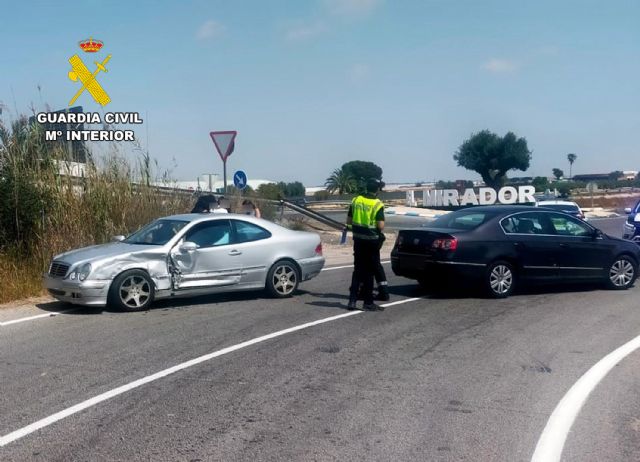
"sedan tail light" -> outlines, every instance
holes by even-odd
[[[456,250],[458,245],[458,240],[455,238],[441,238],[439,239],[435,239],[432,244],[432,248],[447,250]]]
[[[321,256],[323,255],[322,244],[323,243],[319,243],[316,247],[315,249],[315,253],[317,256]]]

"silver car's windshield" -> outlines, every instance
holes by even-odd
[[[154,245],[164,245],[189,222],[187,221],[162,219],[153,222],[144,227],[128,237],[123,242],[131,244]]]

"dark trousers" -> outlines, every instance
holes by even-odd
[[[380,262],[380,254],[377,240],[354,239],[354,268],[350,290],[350,300],[356,300],[358,295],[358,290],[362,285],[362,293],[365,305],[373,303],[373,291],[374,275]]]
[[[375,258],[376,258],[374,272],[375,281],[379,286],[386,285],[387,278],[383,267],[381,263],[380,250],[384,242],[383,238],[378,241],[377,251]]]

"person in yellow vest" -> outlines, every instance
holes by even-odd
[[[361,287],[361,293],[364,300],[363,309],[371,311],[383,311],[383,307],[374,304],[373,297],[374,274],[380,259],[380,252],[379,245],[384,227],[384,205],[376,196],[382,185],[381,181],[376,179],[368,179],[365,184],[365,193],[354,198],[349,209],[347,220],[347,227],[352,231],[354,246],[354,267],[348,305],[348,309],[352,310],[356,308],[358,293]]]

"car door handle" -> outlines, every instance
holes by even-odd
[[[569,244],[565,243],[561,243],[558,245],[562,248],[568,248],[570,247]]]
[[[523,247],[523,244],[520,242],[515,242],[513,243],[514,247]]]
[[[231,250],[227,253],[231,256],[235,256],[243,254],[242,253],[242,252],[236,249],[232,249],[234,250]]]

